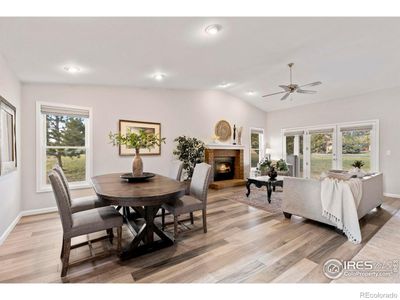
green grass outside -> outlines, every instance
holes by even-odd
[[[319,178],[322,172],[325,172],[332,169],[332,154],[311,154],[311,178]],[[343,154],[342,158],[343,166],[343,170],[350,170],[352,167],[352,163],[356,160],[360,160],[364,162],[363,170],[368,171],[370,170],[370,153],[366,153],[364,154]]]
[[[69,182],[73,182],[84,181],[86,180],[86,175],[85,171],[86,167],[86,155],[80,155],[80,157],[72,157],[62,156],[63,169],[66,176]],[[54,156],[47,156],[46,167],[47,174],[53,167],[57,162],[57,158]]]
[[[86,177],[85,171],[86,165],[86,156],[82,155],[79,157],[62,157],[63,167],[64,171],[69,182],[85,181]],[[332,155],[326,154],[312,154],[311,159],[311,177],[315,178],[319,178],[321,173],[332,169]],[[343,154],[343,169],[348,170],[352,168],[351,164],[356,160],[362,160],[365,164],[363,168],[366,172],[370,170],[370,154],[368,153],[366,154]],[[57,162],[56,157],[52,156],[47,156],[46,171],[49,172]],[[251,157],[252,163],[257,163],[259,158],[258,153],[252,150]]]

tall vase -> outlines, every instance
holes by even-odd
[[[136,153],[132,162],[132,172],[133,176],[142,176],[143,174],[143,162],[139,152],[139,149],[136,149]]]

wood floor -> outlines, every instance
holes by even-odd
[[[195,214],[195,224],[186,223],[180,226],[182,232],[176,245],[142,257],[123,262],[114,256],[72,267],[65,279],[60,278],[60,252],[62,236],[61,224],[57,213],[23,217],[8,238],[0,248],[0,282],[101,282],[138,283],[223,282],[227,283],[250,282],[331,282],[322,274],[322,266],[327,259],[333,258],[349,260],[360,255],[365,259],[369,241],[393,215],[397,213],[400,207],[400,199],[386,198],[382,208],[373,211],[361,220],[363,241],[360,245],[350,244],[344,236],[340,235],[330,227],[296,217],[286,220],[281,213],[273,214],[229,200],[233,194],[245,193],[245,187],[235,187],[218,191],[210,191],[208,209],[208,234],[202,232],[201,214]],[[94,243],[92,248],[84,247],[72,250],[71,255],[71,262],[111,248],[107,242]],[[398,234],[395,240],[389,234],[381,234],[371,247],[376,247],[384,241],[389,248],[399,244],[399,228],[391,227],[392,233]],[[131,238],[130,232],[124,229],[123,237],[126,244]],[[382,257],[392,256],[396,252],[383,252]],[[377,259],[379,252],[372,258]],[[353,277],[352,282],[358,282]],[[81,241],[77,239],[72,243]]]

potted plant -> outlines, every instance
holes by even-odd
[[[179,136],[173,141],[177,143],[176,149],[172,152],[179,160],[183,162],[183,168],[185,172],[185,180],[190,181],[192,177],[194,170],[195,165],[204,161],[205,144],[201,140],[194,138],[183,136]]]
[[[354,167],[354,172],[360,172],[362,167],[366,164],[363,161],[359,160],[355,160],[352,165],[353,169]]]
[[[157,145],[160,146],[161,143],[165,143],[165,138],[162,138],[157,135],[153,133],[149,133],[142,129],[140,129],[138,133],[128,130],[126,134],[124,135],[120,133],[114,133],[110,132],[109,137],[110,141],[114,146],[119,145],[124,145],[128,148],[132,148],[135,149],[135,154],[134,158],[132,162],[132,172],[133,176],[138,177],[143,176],[143,163],[142,159],[140,155],[140,149],[148,149],[149,151]]]
[[[258,168],[260,172],[260,175],[263,176],[267,175],[268,172],[271,166],[272,162],[272,161],[267,158],[265,158],[259,163]]]
[[[275,166],[278,173],[278,175],[287,175],[289,170],[286,162],[282,159],[281,159],[277,161],[276,160]]]

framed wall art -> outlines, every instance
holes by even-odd
[[[141,129],[149,133],[155,134],[159,137],[161,137],[161,124],[152,122],[135,121],[127,120],[119,120],[119,132],[124,135],[129,131],[138,133]],[[125,145],[119,145],[119,156],[131,156],[135,155],[135,149],[126,147]],[[155,146],[152,150],[144,149],[140,149],[140,155],[161,155],[161,145],[159,146]]]
[[[0,95],[0,176],[11,172],[17,169],[17,162],[16,139],[16,108],[10,103],[2,97]]]

